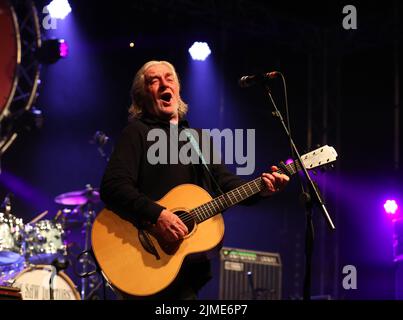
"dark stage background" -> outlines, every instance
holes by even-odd
[[[401,197],[401,152],[394,147],[400,143],[395,129],[395,98],[403,88],[397,78],[401,73],[402,3],[397,1],[333,2],[256,1],[138,1],[129,2],[70,1],[73,12],[64,20],[59,21],[57,29],[44,32],[44,36],[63,38],[69,43],[69,57],[42,68],[40,94],[35,104],[44,111],[45,121],[43,128],[20,135],[1,160],[0,197],[11,191],[14,195],[13,204],[15,215],[28,221],[47,209],[51,219],[61,207],[52,200],[59,194],[84,188],[87,183],[98,188],[105,164],[95,145],[88,143],[96,131],[101,130],[111,138],[107,148],[112,148],[127,120],[127,109],[130,103],[129,91],[134,74],[147,60],[168,60],[175,65],[181,79],[183,99],[190,104],[188,119],[193,126],[204,128],[256,128],[256,170],[248,179],[256,177],[270,165],[290,157],[289,146],[278,121],[271,116],[272,106],[260,88],[241,89],[238,85],[239,76],[278,69],[286,75],[292,132],[297,145],[303,154],[321,144],[334,145],[339,155],[335,169],[314,177],[321,188],[336,227],[335,231],[329,231],[319,210],[314,213],[315,238],[312,279],[312,296],[336,299],[395,299],[395,272],[400,266],[393,261],[393,227],[391,219],[385,215],[382,206],[387,197]],[[253,207],[235,207],[224,214],[226,226],[224,246],[280,253],[283,265],[283,299],[299,299],[303,296],[305,212],[298,199],[300,193],[299,180],[295,177],[284,192]],[[190,45],[196,40],[209,42],[213,54],[204,62],[192,61],[187,51]],[[199,295],[203,299],[219,299],[219,261],[216,257],[213,261],[213,278]],[[358,30],[343,30],[343,6],[353,4],[357,7]],[[357,290],[346,290],[342,287],[344,265],[354,265],[357,270]],[[283,113],[284,103],[281,82],[276,80],[273,84],[273,94]],[[80,246],[80,229],[74,228],[70,236]],[[79,286],[79,279],[68,269],[68,273]],[[46,5],[46,1],[37,1],[38,9]]]

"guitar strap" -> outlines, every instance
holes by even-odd
[[[217,189],[221,194],[222,195],[224,194],[216,180],[210,170],[200,149],[199,145],[191,131],[185,128],[184,127],[184,131],[192,146],[198,155],[202,163],[209,175],[214,184]]]

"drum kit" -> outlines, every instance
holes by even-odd
[[[81,294],[79,294],[73,282],[62,270],[67,267],[67,263],[69,253],[66,235],[73,226],[82,226],[82,232],[85,236],[84,253],[90,250],[90,235],[93,219],[95,218],[94,205],[100,201],[99,192],[87,184],[86,189],[60,194],[54,199],[55,203],[65,206],[74,206],[74,209],[66,208],[58,212],[52,220],[43,219],[48,212],[44,212],[25,225],[22,219],[18,218],[12,214],[10,200],[7,196],[0,214],[0,286],[20,289],[22,300],[46,300],[50,299],[61,300],[74,300],[85,299],[87,295],[88,279],[83,276],[81,286]],[[91,261],[85,256],[80,259],[82,271],[87,272]]]

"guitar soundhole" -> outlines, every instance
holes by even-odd
[[[188,229],[188,233],[190,234],[193,230],[195,226],[195,222],[192,216],[189,212],[180,210],[178,211],[175,212],[175,213],[182,221],[186,225]]]

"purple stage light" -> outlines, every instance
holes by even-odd
[[[59,45],[60,57],[65,58],[67,57],[69,52],[68,50],[69,48],[68,49],[68,44],[66,43],[64,39],[60,39],[59,41]]]
[[[386,213],[389,214],[393,215],[397,213],[398,207],[397,202],[394,200],[387,200],[384,204],[384,208]]]
[[[286,165],[292,164],[293,163],[293,159],[289,158],[291,159],[287,159],[285,162]]]
[[[55,19],[64,19],[72,10],[68,1],[69,0],[53,0],[47,7],[48,10],[51,17]]]
[[[37,57],[41,63],[48,64],[56,63],[59,59],[67,57],[69,52],[68,48],[68,44],[62,39],[49,39],[43,41],[41,46],[37,52]]]
[[[43,193],[39,190],[27,182],[23,179],[17,176],[10,172],[2,171],[0,175],[0,185],[4,187],[5,190],[14,194],[15,198],[23,201],[30,204],[35,207],[39,210],[49,207],[53,202],[51,198],[46,194]]]
[[[211,51],[207,43],[205,42],[194,42],[192,46],[188,50],[193,60],[204,61],[211,53]]]

